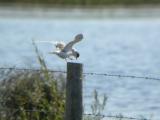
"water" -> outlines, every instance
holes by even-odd
[[[49,40],[53,41],[62,40],[66,42],[70,41],[78,33],[84,33],[84,40],[75,47],[81,54],[80,59],[77,61],[84,64],[84,72],[93,72],[114,74],[131,75],[154,77],[160,77],[160,55],[159,53],[160,49],[159,44],[160,46],[160,18],[158,17],[118,17],[102,17],[100,13],[101,18],[96,17],[96,13],[90,17],[83,18],[83,13],[77,11],[82,14],[75,17],[73,15],[65,17],[61,16],[43,17],[19,17],[19,12],[16,18],[12,13],[12,17],[1,15],[0,20],[0,67],[38,67],[37,61],[32,43],[32,40]],[[141,115],[147,117],[153,116],[153,120],[157,120],[160,119],[159,115],[160,111],[160,81],[147,80],[143,79],[118,78],[114,77],[95,76],[86,76],[84,83],[84,97],[85,111],[90,113],[90,105],[93,97],[91,97],[94,89],[97,89],[101,98],[105,92],[108,97],[108,102],[104,114],[121,114],[134,117]],[[46,53],[53,50],[53,46],[49,44],[36,43],[49,68],[59,70],[65,70],[66,66],[65,62],[57,57]],[[76,12],[73,14],[77,15]]]

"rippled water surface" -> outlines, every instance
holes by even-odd
[[[78,18],[74,18],[74,16],[65,18],[61,17],[49,17],[51,18],[43,17],[17,17],[13,15],[5,17],[1,16],[0,19],[0,66],[5,67],[10,67],[14,66],[19,67],[38,67],[34,49],[32,43],[32,39],[37,40],[41,40],[54,41],[63,40],[66,42],[70,41],[78,33],[84,33],[84,39],[81,43],[77,44],[76,48],[81,54],[80,59],[77,61],[84,63],[84,72],[92,72],[113,74],[132,75],[153,77],[160,78],[160,21],[159,17],[137,17],[126,18],[120,17],[107,17],[99,18],[94,15],[94,18],[86,17],[83,20],[83,12]],[[121,113],[127,116],[138,116],[142,115],[146,117],[153,116],[153,120],[158,120],[160,111],[160,81],[141,79],[122,78],[101,76],[86,76],[84,83],[84,102],[86,111],[90,113],[90,105],[93,98],[92,94],[95,88],[97,89],[101,96],[105,93],[108,97],[107,105],[104,114],[117,114]],[[47,54],[49,51],[53,50],[53,46],[46,43],[37,43],[38,48],[44,57],[49,68],[59,70],[65,70],[66,64],[65,62],[56,56]]]

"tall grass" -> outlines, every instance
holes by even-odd
[[[57,82],[57,78],[55,77],[53,73],[49,72],[45,63],[44,59],[40,55],[37,48],[34,44],[37,55],[38,60],[41,66],[41,67],[40,71],[17,71],[13,69],[6,71],[1,71],[2,76],[4,75],[6,76],[2,78],[0,82],[0,120],[61,120],[63,119],[64,109],[64,102],[65,104],[64,98],[65,98],[64,94],[64,90],[62,84],[59,84],[60,81]],[[61,74],[61,80],[62,78],[64,83],[64,81],[63,77]]]
[[[94,96],[94,99],[91,105],[92,114],[91,112],[92,115],[86,115],[84,116],[84,120],[101,120],[104,118],[102,116],[105,114],[103,112],[106,106],[107,98],[108,97],[104,94],[103,98],[101,100],[98,94],[97,90],[95,90],[94,93],[93,98]]]

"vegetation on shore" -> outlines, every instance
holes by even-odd
[[[29,3],[30,4],[43,4],[58,5],[62,6],[67,5],[71,5],[86,6],[95,6],[100,5],[98,6],[103,5],[103,6],[106,5],[139,5],[154,4],[152,5],[156,4],[154,5],[160,4],[160,0],[0,0],[0,3],[8,3],[23,4]]]
[[[44,60],[40,55],[35,45],[35,48],[37,55],[41,68],[40,70],[34,71],[29,71],[25,70],[23,71],[19,71],[15,69],[6,70],[2,70],[0,74],[2,76],[0,83],[0,119],[3,120],[56,120],[63,120],[64,109],[65,99],[64,101],[65,96],[64,91],[65,93],[64,86],[64,79],[63,75],[59,75],[58,78],[54,76],[55,75],[48,70]]]

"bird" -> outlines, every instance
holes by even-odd
[[[57,42],[55,45],[56,49],[57,50],[49,53],[51,54],[55,54],[59,56],[61,58],[65,59],[67,62],[67,58],[71,60],[73,60],[72,56],[73,57],[77,59],[77,57],[78,59],[80,55],[78,51],[74,48],[73,49],[73,45],[79,42],[83,39],[83,34],[77,34],[74,39],[75,40],[70,41],[69,43],[65,45],[65,43],[61,42]]]
[[[74,48],[73,49],[73,45],[79,42],[83,39],[83,34],[78,34],[73,38],[75,39],[66,44],[64,42],[60,41],[61,42],[46,41],[38,41],[41,42],[47,42],[51,43],[55,46],[56,50],[52,52],[49,52],[49,54],[55,54],[66,61],[67,61],[67,59],[72,60],[75,59],[73,58],[78,59],[80,55],[78,51]]]

